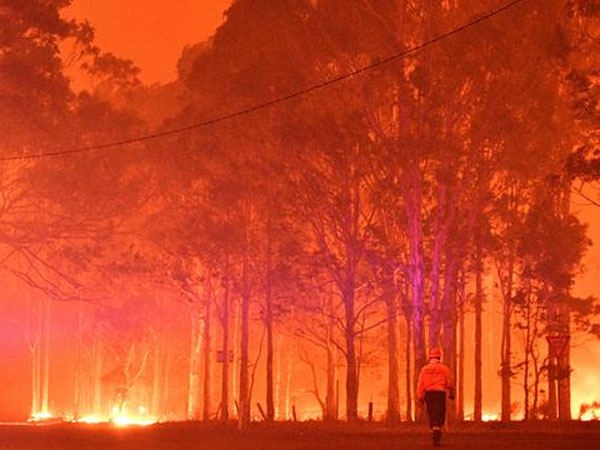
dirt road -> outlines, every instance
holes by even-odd
[[[390,430],[382,427],[348,426],[325,427],[320,425],[276,425],[272,427],[261,425],[244,432],[238,432],[234,426],[227,426],[192,424],[169,424],[138,428],[116,428],[109,426],[60,425],[39,427],[29,426],[0,426],[0,450],[222,450],[400,450],[427,449],[432,448],[427,430],[417,427],[398,427]],[[496,428],[492,426],[486,427],[457,429],[444,435],[443,448],[466,450],[543,450],[600,449],[600,424],[586,426],[558,427],[549,424],[545,426]]]

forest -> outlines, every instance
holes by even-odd
[[[431,347],[440,346],[456,381],[457,397],[448,414],[458,421],[600,418],[600,404],[579,404],[571,396],[571,344],[577,336],[600,339],[600,306],[592,291],[581,297],[572,290],[591,242],[587,225],[572,211],[574,198],[599,208],[600,152],[600,0],[287,0],[234,0],[211,39],[182,48],[175,82],[145,86],[134,63],[96,46],[93,24],[63,18],[71,0],[0,0],[0,260],[3,284],[16,287],[22,338],[28,350],[29,417],[43,421],[62,410],[62,416],[84,421],[236,420],[243,429],[252,421],[381,420],[391,424],[419,419],[423,409],[415,399],[415,381]],[[69,381],[61,402],[52,399],[51,372]],[[500,403],[491,410],[483,408],[490,391],[499,392]],[[566,348],[554,351],[547,337],[569,338]],[[86,88],[74,88],[75,76],[86,78]],[[485,369],[493,353],[500,363]],[[494,309],[495,324],[484,319]]]

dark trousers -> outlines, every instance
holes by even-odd
[[[426,404],[429,420],[430,428],[443,426],[445,422],[446,410],[446,392],[442,391],[426,391],[424,399]]]

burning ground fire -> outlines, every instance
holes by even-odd
[[[600,420],[600,402],[594,402],[590,404],[581,404],[578,419],[583,421]]]
[[[49,412],[39,412],[34,414],[30,417],[29,422],[34,423],[54,422],[58,421],[63,422],[70,422],[86,424],[97,424],[110,423],[117,427],[138,426],[151,426],[159,421],[146,415],[146,409],[139,406],[137,414],[129,413],[125,407],[121,412],[116,405],[113,409],[113,414],[109,417],[105,417],[93,415],[89,415],[78,418],[62,417],[56,416]]]
[[[49,412],[37,412],[32,415],[29,420],[31,422],[37,422],[54,419],[54,416]]]
[[[487,422],[498,421],[499,419],[499,415],[497,414],[483,414],[482,417],[482,421]]]
[[[146,415],[146,408],[142,406],[138,407],[137,413],[130,413],[125,406],[120,412],[118,406],[114,406],[110,417],[106,416],[89,415],[78,418],[68,415],[65,417],[56,416],[49,412],[38,412],[34,414],[29,418],[28,422],[36,424],[62,422],[69,422],[85,424],[112,424],[117,427],[140,426],[149,426],[158,423],[157,419]],[[578,414],[573,416],[574,419],[582,421],[593,421],[600,420],[600,401],[595,401],[591,403],[581,403]],[[482,422],[493,422],[500,421],[500,415],[496,413],[484,413],[482,416]],[[301,420],[315,420],[314,415],[304,415]],[[467,416],[466,420],[470,421],[473,420],[472,416]]]
[[[138,426],[145,426],[152,425],[158,421],[146,416],[146,408],[143,406],[138,407],[137,414],[133,414],[129,413],[126,406],[120,408],[117,406],[113,406],[113,414],[110,420],[113,424],[120,427],[133,425]]]

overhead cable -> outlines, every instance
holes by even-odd
[[[492,10],[458,27],[419,44],[346,73],[296,91],[228,113],[180,127],[126,139],[68,149],[16,156],[1,157],[0,161],[8,161],[36,159],[65,156],[99,150],[115,148],[175,135],[205,127],[251,114],[308,94],[349,79],[393,62],[415,53],[440,41],[462,32],[494,17],[527,0],[512,0],[502,6]]]

